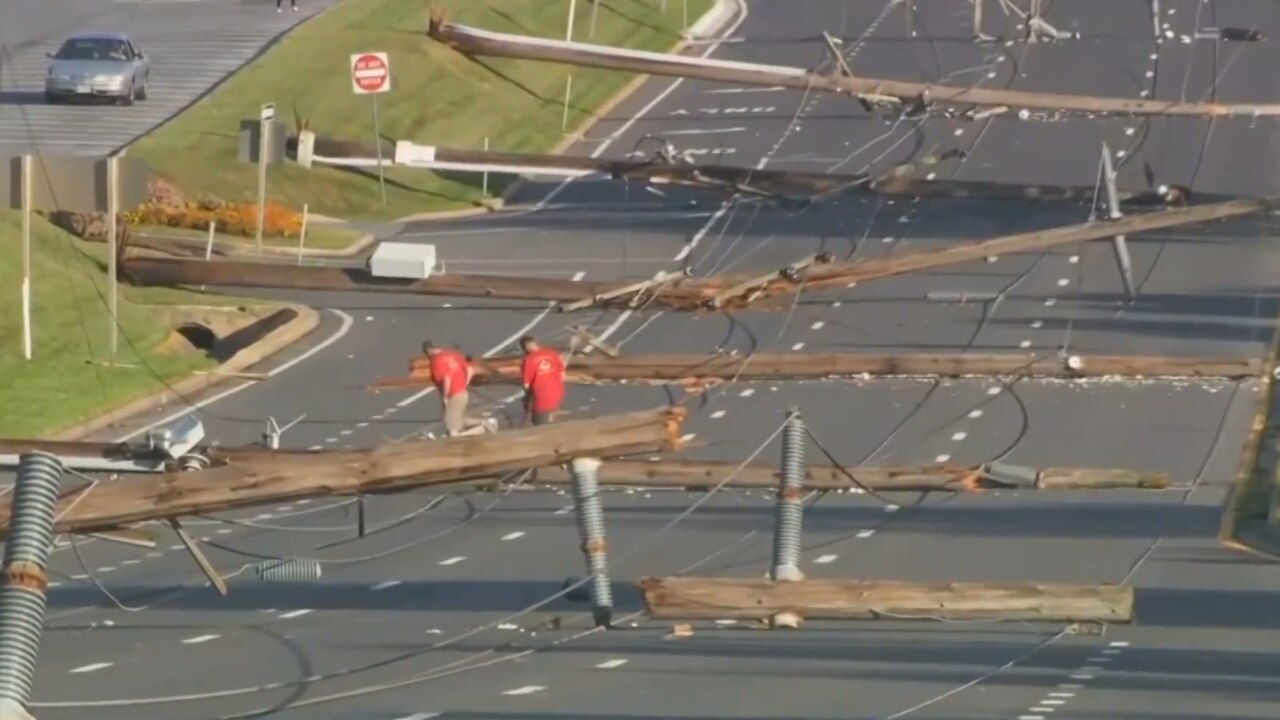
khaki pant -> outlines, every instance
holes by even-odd
[[[444,398],[444,422],[446,430],[449,436],[457,435],[468,426],[475,426],[481,424],[481,420],[465,415],[469,399],[469,392],[465,391],[448,398]]]

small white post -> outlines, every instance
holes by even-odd
[[[562,120],[562,132],[567,132],[567,126],[572,87],[572,81],[573,77],[570,73],[566,79],[566,87]],[[570,0],[570,4],[567,22],[565,38],[566,42],[571,42],[576,11],[576,4],[577,0]]]
[[[482,173],[482,193],[486,198],[488,195],[489,174],[487,170]],[[487,136],[484,140],[484,151],[488,152],[490,148],[490,140]]]
[[[307,226],[309,214],[309,204],[304,204],[302,216],[297,257],[297,264],[301,265],[303,260],[305,240],[307,230]]]
[[[31,229],[33,205],[31,173],[32,155],[23,155],[20,160],[21,164],[22,238],[22,281],[21,285],[23,326],[23,347],[25,360],[31,360],[33,356],[31,289]]]

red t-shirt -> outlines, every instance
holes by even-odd
[[[549,349],[540,349],[526,355],[522,363],[522,383],[532,389],[532,411],[541,413],[557,410],[562,402],[564,394],[564,362],[559,353]]]
[[[468,364],[465,356],[460,352],[453,350],[445,350],[431,357],[430,365],[432,381],[443,394],[446,377],[450,382],[450,388],[446,397],[451,397],[467,391],[467,374]]]

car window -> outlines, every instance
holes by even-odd
[[[64,43],[55,55],[55,59],[74,60],[127,61],[131,58],[127,42],[121,40],[104,38],[72,38]]]

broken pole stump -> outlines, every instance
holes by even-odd
[[[656,619],[765,619],[780,613],[794,613],[810,619],[954,619],[1125,623],[1133,620],[1134,589],[1123,585],[1073,585],[1026,582],[1010,583],[948,583],[932,584],[886,581],[805,580],[790,582],[776,582],[765,579],[673,577],[645,579],[640,583],[647,613]]]

